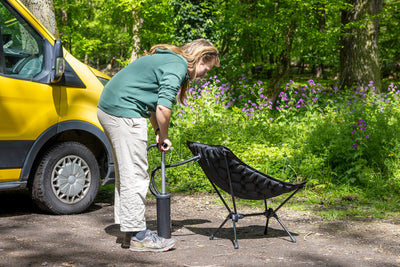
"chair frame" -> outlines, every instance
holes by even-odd
[[[229,212],[225,219],[209,238],[212,241],[216,235],[226,223],[228,220],[232,220],[233,225],[234,241],[234,248],[237,249],[239,248],[237,236],[237,232],[236,223],[241,219],[252,216],[266,216],[266,222],[264,231],[264,235],[267,235],[268,231],[268,227],[270,218],[274,217],[289,236],[292,242],[295,244],[296,240],[289,231],[279,218],[277,214],[277,211],[296,194],[299,190],[303,188],[305,181],[289,195],[279,206],[274,209],[272,208],[268,208],[267,200],[269,197],[263,199],[265,208],[264,212],[252,213],[246,214],[238,213],[236,204],[235,199],[235,195],[232,184],[231,173],[229,169],[229,165],[226,153],[223,153],[225,162],[225,166],[227,171],[227,175],[229,186],[229,191],[231,192],[225,191],[231,195],[232,203],[233,207],[231,209],[222,195],[216,184],[208,177],[211,184],[223,203],[228,212]]]
[[[290,237],[293,243],[297,241],[291,234],[286,227],[279,218],[276,212],[292,197],[298,192],[301,188],[296,189],[293,193],[280,204],[276,209],[268,208],[267,199],[264,200],[265,211],[258,213],[242,214],[237,212],[235,201],[235,198],[232,194],[233,212],[228,205],[223,197],[213,182],[210,181],[220,198],[229,213],[225,219],[218,228],[208,239],[213,240],[216,235],[226,223],[230,219],[232,219],[234,235],[234,246],[236,250],[239,246],[238,245],[236,224],[239,220],[245,217],[258,216],[265,216],[267,220],[264,232],[264,236],[268,234],[268,227],[270,218],[273,217],[275,218]]]

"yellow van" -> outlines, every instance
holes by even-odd
[[[114,168],[111,149],[109,144],[96,116],[96,106],[104,85],[110,77],[84,64],[75,58],[63,48],[60,40],[56,40],[30,12],[17,0],[0,0],[0,191],[29,188],[33,199],[41,209],[58,214],[69,214],[81,212],[91,205],[97,193],[102,177],[106,182],[114,178]]]

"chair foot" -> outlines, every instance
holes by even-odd
[[[295,243],[296,243],[296,240],[291,234],[285,226],[281,221],[275,213],[274,216],[283,229],[284,229],[291,239],[292,242]]]

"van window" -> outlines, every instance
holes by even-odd
[[[2,74],[24,78],[32,78],[43,72],[44,52],[44,42],[40,35],[16,13],[2,2],[0,4],[0,31],[1,35],[0,40],[0,63],[1,61],[0,73]]]

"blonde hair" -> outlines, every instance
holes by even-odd
[[[194,80],[196,76],[197,72],[197,68],[198,62],[202,59],[204,63],[213,62],[211,61],[215,60],[214,66],[220,67],[220,63],[218,50],[210,41],[203,39],[197,39],[180,47],[172,45],[166,44],[160,44],[152,46],[149,53],[146,52],[145,55],[150,54],[154,54],[156,51],[156,49],[168,49],[175,53],[183,56],[187,60],[188,64],[188,72],[190,80]],[[189,80],[184,84],[182,85],[179,97],[179,101],[182,103],[186,99],[189,86]]]

